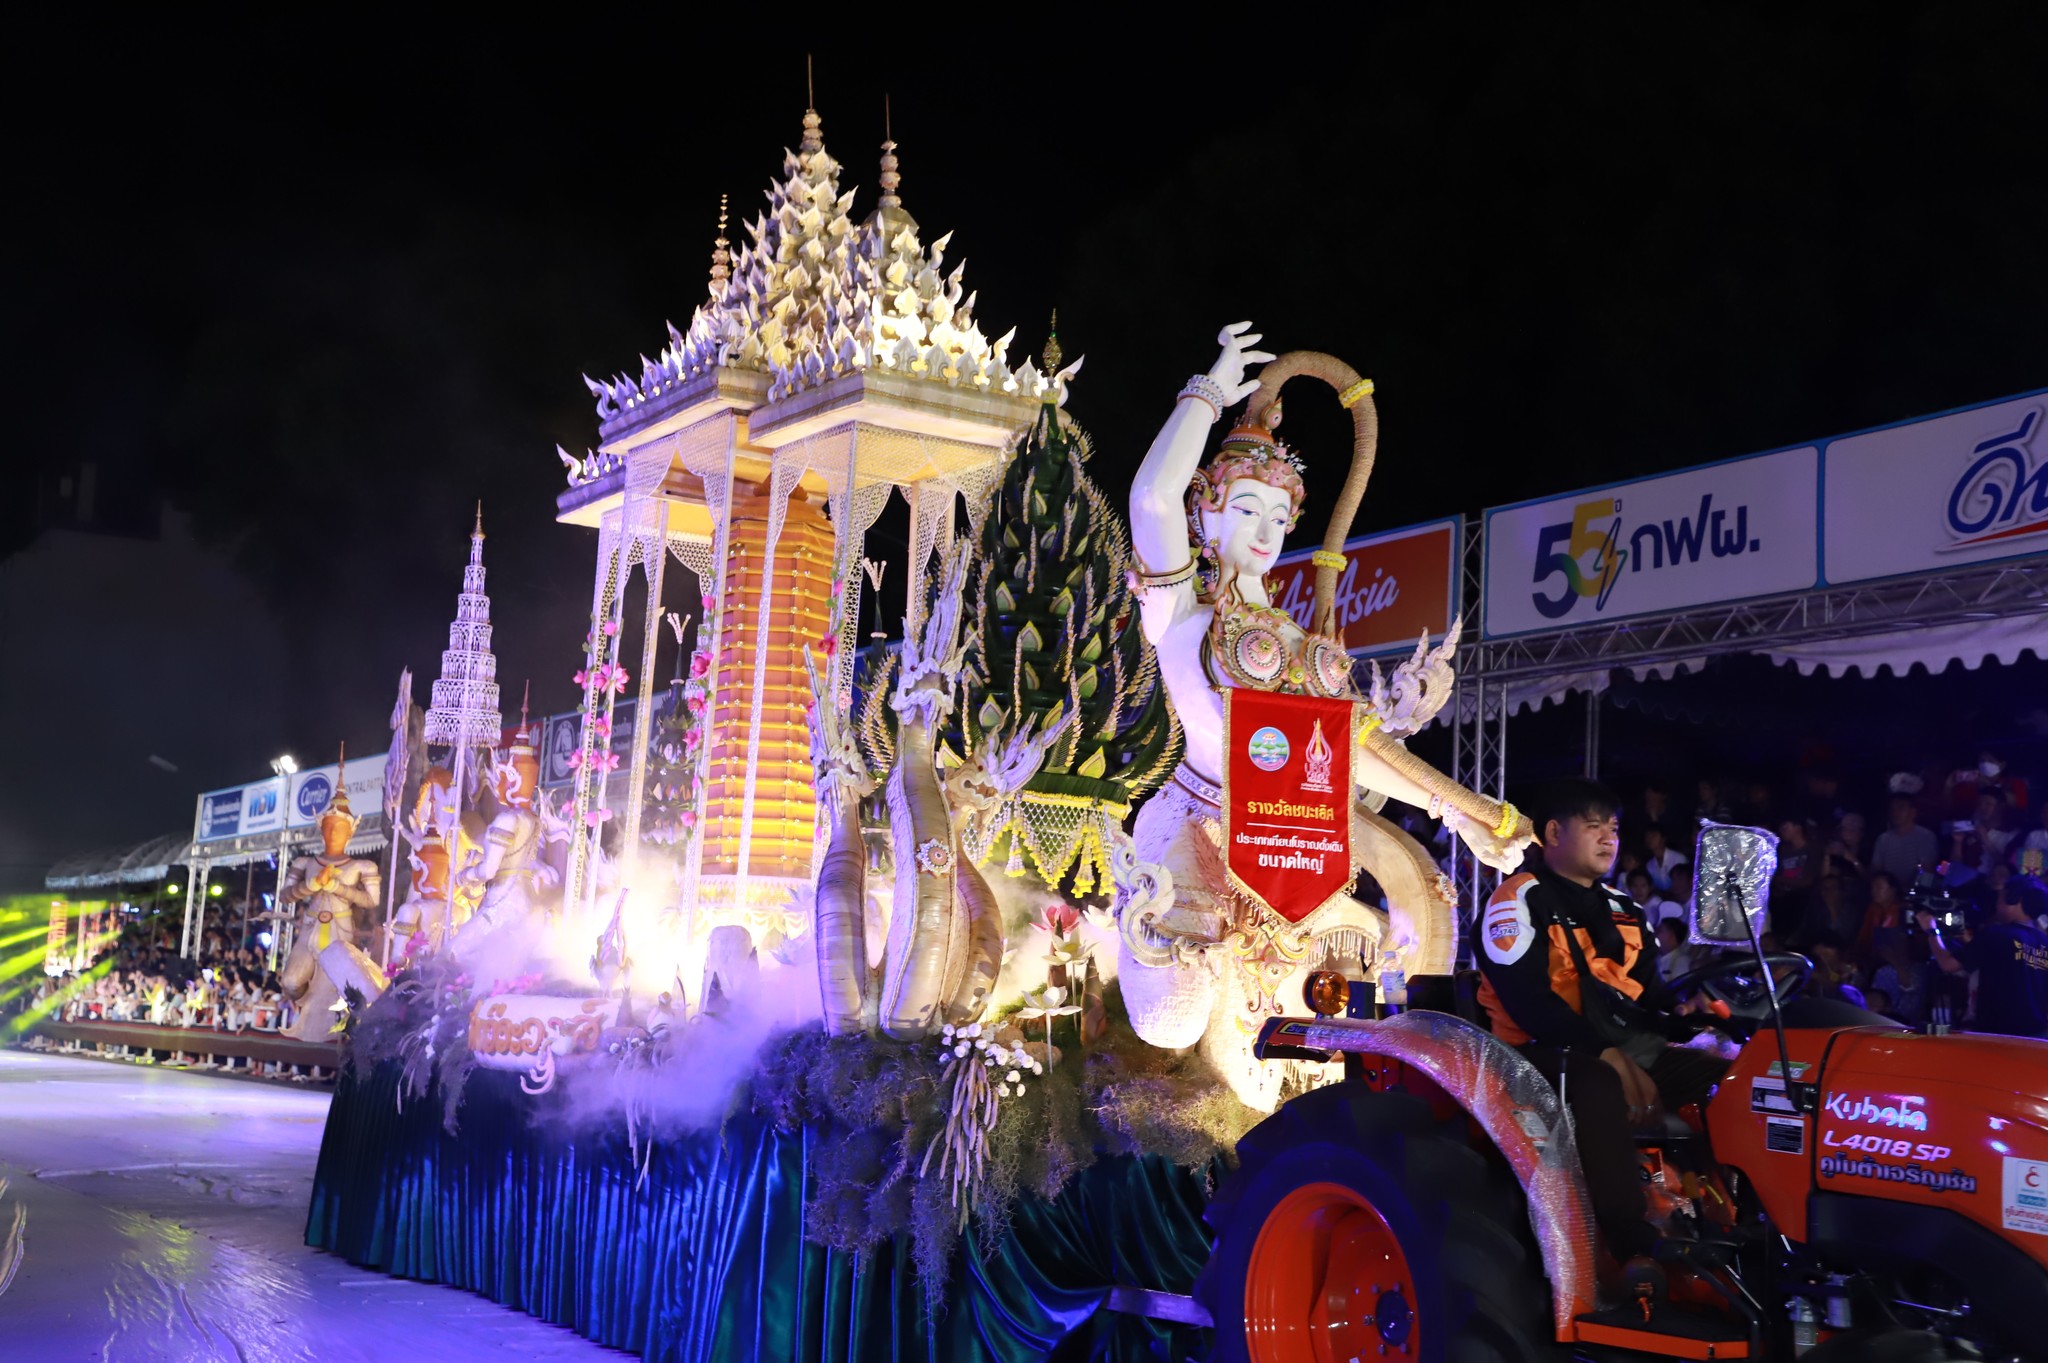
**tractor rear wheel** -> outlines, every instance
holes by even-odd
[[[1218,1239],[1194,1292],[1215,1321],[1217,1363],[1340,1363],[1403,1359],[1416,1363],[1553,1363],[1568,1356],[1554,1341],[1548,1285],[1527,1227],[1525,1202],[1510,1172],[1489,1162],[1456,1130],[1436,1123],[1426,1102],[1409,1094],[1375,1094],[1357,1083],[1327,1085],[1289,1103],[1239,1141],[1239,1168],[1220,1188],[1204,1214]]]

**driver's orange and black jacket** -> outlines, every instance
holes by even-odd
[[[1583,1014],[1580,975],[1565,934],[1574,934],[1590,971],[1599,979],[1646,1008],[1667,1014],[1678,1002],[1657,974],[1657,948],[1641,909],[1623,893],[1604,885],[1582,886],[1544,869],[1512,875],[1490,898],[1481,922],[1478,961],[1483,978],[1478,994],[1495,1034],[1510,1045],[1537,1043],[1599,1051],[1612,1044]]]

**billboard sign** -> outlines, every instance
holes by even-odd
[[[240,830],[241,788],[237,787],[203,794],[199,798],[195,837],[196,841],[207,841],[237,836]]]
[[[274,777],[243,787],[243,794],[240,832],[244,835],[257,834],[278,831],[285,826],[285,803],[286,791],[284,778]]]
[[[295,773],[290,779],[289,825],[294,828],[314,826],[332,799],[340,772],[338,765],[332,764]],[[383,778],[388,754],[377,753],[370,757],[350,760],[347,764],[348,796],[351,810],[360,820],[381,810],[383,801]]]
[[[1343,548],[1347,563],[1338,580],[1335,598],[1336,623],[1349,653],[1361,656],[1409,650],[1425,630],[1434,640],[1446,633],[1458,610],[1462,518],[1455,517],[1348,540]],[[1305,629],[1312,628],[1315,576],[1311,549],[1281,556],[1268,578],[1271,600]]]
[[[1833,440],[1826,444],[1823,543],[1826,581],[1841,583],[1944,570],[1980,562],[2048,552],[2048,390]]]
[[[285,827],[286,788],[284,778],[272,777],[262,781],[205,793],[199,797],[196,821],[196,841],[206,841],[279,831]]]
[[[570,759],[581,748],[582,714],[578,711],[551,715],[537,723],[542,737],[541,766],[543,788],[572,785],[576,773]],[[635,738],[639,731],[636,700],[621,699],[615,702],[610,750],[620,758],[622,774],[630,764]],[[665,687],[655,691],[651,707],[657,724],[673,707],[673,691]]]
[[[1819,571],[1820,450],[1805,446],[1485,511],[1483,631],[1487,638],[1515,636],[1813,588]]]

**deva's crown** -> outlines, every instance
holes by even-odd
[[[1237,479],[1251,479],[1290,493],[1289,531],[1293,529],[1300,516],[1305,499],[1304,469],[1297,455],[1280,442],[1266,422],[1248,415],[1222,442],[1215,456],[1199,471],[1190,487],[1200,508],[1220,513],[1229,485]],[[1267,411],[1271,424],[1278,425],[1280,408],[1277,402]]]
[[[352,812],[347,794],[346,777],[346,752],[344,744],[340,750],[334,792],[317,822],[323,838],[329,837],[329,827],[331,822],[345,828],[344,837],[352,837],[359,823],[359,818]]]
[[[360,820],[352,811],[345,786],[338,784],[326,808],[319,817],[318,824],[323,837],[328,836],[330,823],[344,827],[348,836],[352,836]]]

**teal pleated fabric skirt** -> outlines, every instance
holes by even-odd
[[[1108,1310],[1105,1299],[1116,1285],[1187,1294],[1208,1253],[1204,1178],[1155,1157],[1106,1156],[1074,1178],[1057,1199],[1022,1198],[1001,1244],[982,1245],[971,1227],[956,1251],[941,1303],[928,1313],[906,1242],[887,1243],[861,1261],[805,1241],[804,1190],[813,1133],[783,1132],[747,1113],[716,1129],[657,1141],[640,1185],[625,1129],[577,1130],[561,1118],[559,1105],[520,1093],[515,1075],[480,1070],[469,1078],[456,1136],[443,1130],[441,1094],[430,1093],[399,1107],[395,1067],[343,1074],[329,1112],[308,1220],[307,1243],[379,1272],[465,1288],[654,1363],[837,1362],[1076,1359],[1177,1360],[1206,1354],[1207,1332]]]

